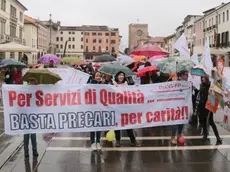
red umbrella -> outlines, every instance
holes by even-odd
[[[138,47],[134,50],[133,51],[131,54],[137,55],[140,56],[152,57],[153,56],[166,55],[164,56],[168,55],[168,52],[159,46],[160,45],[154,44],[155,45],[150,44],[146,44]]]
[[[147,66],[149,67],[145,67],[139,70],[136,74],[137,77],[141,77],[145,76],[147,72],[158,72],[159,71],[156,66]]]

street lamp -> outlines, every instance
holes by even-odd
[[[190,55],[191,57],[194,53],[194,47],[196,38],[196,34],[194,32],[192,35],[192,43],[191,48]]]

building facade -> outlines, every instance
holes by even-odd
[[[49,28],[48,38],[48,42],[47,53],[54,54],[58,53],[57,52],[56,45],[56,38],[59,32],[59,31],[61,24],[58,20],[58,22],[53,22],[51,18],[49,19],[51,20],[45,21],[40,21],[45,27]]]
[[[83,59],[84,47],[84,42],[83,44],[84,38],[82,27],[68,26],[61,26],[59,32],[58,30],[58,34],[56,36],[56,43],[57,55],[60,57],[77,57]]]
[[[175,56],[177,52],[173,47],[176,41],[176,33],[173,34],[168,36],[164,39],[165,41],[165,47],[164,47],[167,52],[168,50],[169,56],[169,57],[174,56]]]
[[[27,10],[26,7],[17,0],[1,0],[0,3],[0,44],[5,43],[14,42],[25,45],[24,32],[23,33],[24,23],[24,12]],[[11,57],[17,59],[21,59],[22,55],[22,53],[17,53],[19,52],[13,53],[0,53],[0,58],[7,58]]]
[[[196,37],[195,38],[194,53],[196,53],[200,55],[203,53],[203,48],[205,43],[204,34],[204,17],[201,18],[195,21],[194,25],[195,29],[195,33]]]
[[[84,38],[83,40],[84,50],[84,55],[86,60],[91,60],[95,57],[102,54],[111,54],[115,56],[117,56],[119,52],[119,41],[120,43],[119,29],[117,28],[110,28],[107,26],[96,26],[90,25],[92,26],[85,26],[87,25],[83,26],[82,25]]]
[[[38,27],[35,22],[31,22],[31,21],[25,19],[24,22],[24,30],[26,34],[25,33],[26,46],[28,46],[32,48],[37,49],[37,44],[38,40],[37,42],[38,36]],[[30,53],[26,55],[28,60],[29,61],[27,61],[29,65],[37,64],[38,59],[37,55],[39,55],[35,52],[31,53]]]
[[[165,46],[165,40],[164,42],[165,37],[153,37],[149,36],[145,39],[142,39],[138,41],[138,45],[143,45],[148,43],[152,44],[156,44],[161,47],[164,48]]]
[[[143,40],[148,39],[149,34],[148,33],[148,24],[130,24],[129,27],[129,51],[132,52],[132,50],[138,47],[139,45],[139,41]]]

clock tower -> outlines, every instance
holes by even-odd
[[[130,24],[129,27],[129,48],[130,52],[135,48],[138,46],[138,41],[144,39],[146,39],[148,35],[148,24]]]

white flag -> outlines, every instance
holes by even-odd
[[[182,34],[178,40],[177,40],[173,46],[173,48],[177,49],[180,53],[180,55],[186,58],[189,58],[190,60],[190,53],[188,48],[188,44],[186,38],[184,34]]]
[[[211,76],[211,72],[213,68],[213,63],[211,57],[209,44],[209,40],[206,40],[204,50],[202,57],[201,64],[203,64],[205,67],[208,73],[206,73],[210,76]]]
[[[195,65],[198,65],[199,63],[198,59],[198,55],[196,54],[195,54],[191,56],[191,59]]]

